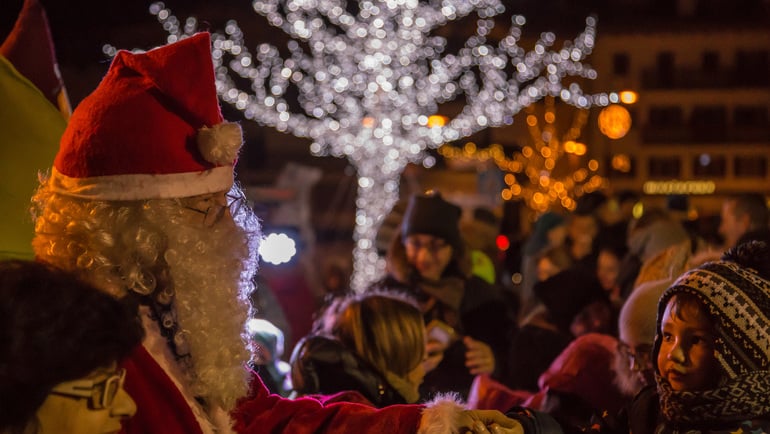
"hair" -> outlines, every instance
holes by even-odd
[[[53,387],[60,383],[84,377],[96,369],[124,359],[143,339],[143,329],[136,313],[136,306],[120,300],[98,290],[70,274],[45,263],[19,260],[0,261],[0,396],[6,397],[0,407],[0,432],[21,433],[34,419],[35,414]]]
[[[622,261],[628,252],[628,248],[625,244],[615,241],[608,241],[600,243],[598,250],[600,252],[606,252],[616,257],[620,261]]]
[[[712,318],[709,314],[707,308],[695,294],[682,292],[673,295],[668,301],[668,303],[671,307],[671,312],[674,317],[686,322],[689,319],[693,319],[693,315],[696,317],[701,317],[706,321],[709,326],[710,331],[714,331],[715,325]]]
[[[564,245],[560,245],[551,247],[542,252],[538,257],[538,262],[543,259],[547,259],[561,270],[564,270],[572,266],[574,262],[568,248]]]
[[[381,373],[390,372],[403,378],[423,361],[425,349],[425,331],[422,313],[414,300],[405,294],[379,290],[349,296],[343,303],[331,332],[345,345],[354,351]]]
[[[727,201],[732,201],[735,203],[734,212],[734,216],[741,216],[748,215],[751,229],[767,228],[768,223],[768,219],[770,212],[767,207],[765,196],[758,193],[746,193],[730,197]]]

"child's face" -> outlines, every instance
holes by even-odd
[[[714,339],[711,322],[701,306],[696,302],[680,304],[675,308],[677,296],[673,296],[669,301],[664,312],[661,324],[661,332],[662,340],[657,359],[658,370],[663,378],[667,379],[674,391],[700,391],[714,388],[718,382],[720,375],[714,353]]]

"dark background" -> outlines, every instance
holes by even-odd
[[[103,44],[110,44],[118,48],[132,48],[148,49],[165,43],[167,34],[149,11],[152,1],[136,0],[39,0],[46,9],[58,59],[73,107],[94,88],[108,67],[109,61],[102,51]],[[525,34],[536,34],[544,30],[553,30],[559,34],[576,32],[582,29],[586,15],[593,14],[599,18],[598,32],[618,27],[642,31],[651,27],[675,30],[685,30],[689,20],[676,16],[676,0],[503,0],[507,11],[497,18],[497,27],[502,31],[507,29],[511,13],[523,14],[527,19]],[[236,19],[246,34],[246,41],[252,48],[259,42],[270,42],[283,47],[284,35],[281,30],[270,27],[262,17],[253,11],[250,0],[170,0],[165,3],[179,19],[198,16],[200,28],[222,29],[228,19]],[[715,25],[732,21],[749,22],[761,17],[767,18],[770,7],[770,0],[699,0],[696,15],[690,20]],[[1,0],[0,5],[0,38],[4,39],[10,31],[24,0]],[[461,43],[475,28],[473,16],[452,23],[440,30],[442,35]]]

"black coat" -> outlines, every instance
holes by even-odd
[[[376,369],[337,340],[332,338],[320,335],[313,335],[302,338],[296,345],[291,358],[293,388],[299,395],[329,395],[349,391],[357,391],[376,407],[407,403],[404,397],[395,390]]]

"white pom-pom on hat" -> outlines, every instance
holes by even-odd
[[[209,128],[205,126],[199,129],[197,137],[197,143],[200,151],[205,160],[217,165],[232,164],[237,157],[243,141],[242,136],[242,129],[237,123],[223,122]]]

